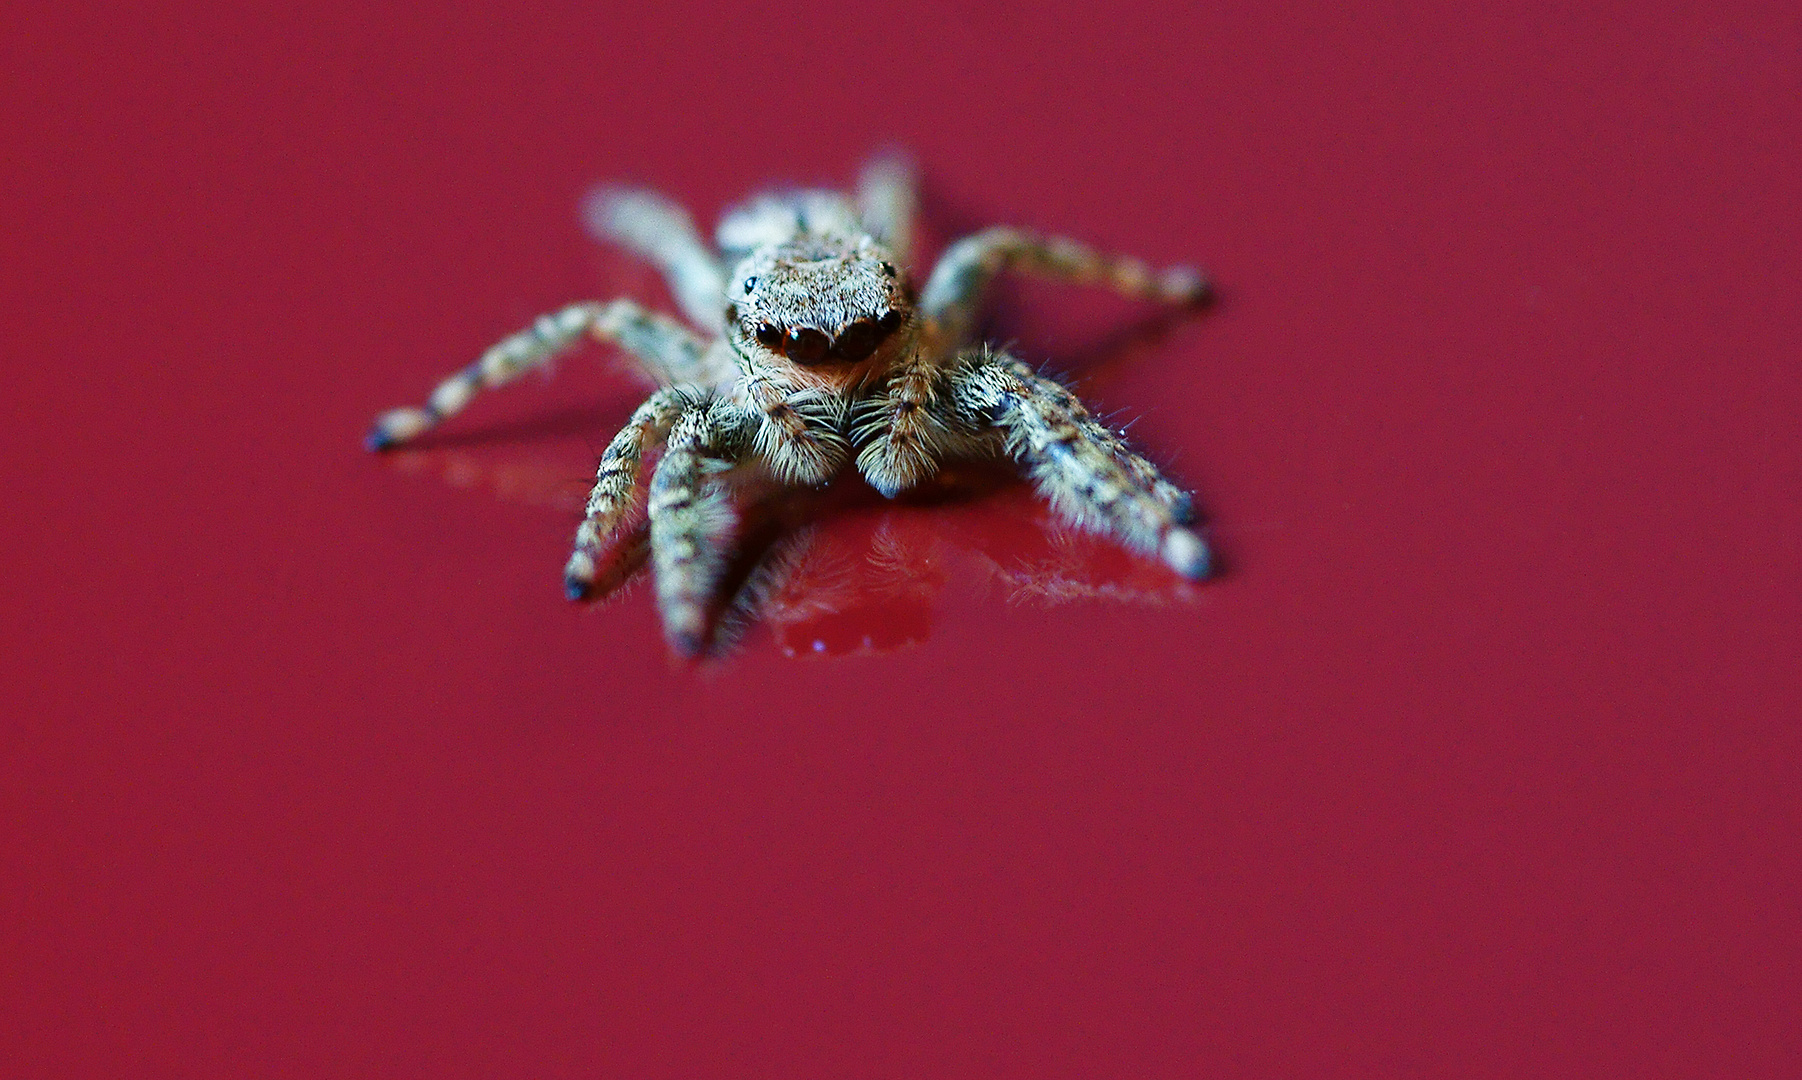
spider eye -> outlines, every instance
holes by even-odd
[[[877,325],[868,319],[858,319],[847,325],[840,333],[833,346],[832,354],[847,361],[858,362],[868,358],[875,350],[879,342]]]
[[[784,332],[782,328],[766,322],[760,324],[754,332],[759,343],[772,350],[778,350],[784,342]]]
[[[896,268],[890,262],[882,261],[879,266],[885,274],[890,277],[895,277],[897,273]]]
[[[788,332],[785,351],[788,358],[804,364],[817,363],[825,358],[830,348],[831,342],[822,331],[809,327],[795,327]]]
[[[750,294],[755,288],[759,279],[754,276],[746,278],[743,288],[746,294]]]
[[[903,321],[902,313],[891,309],[882,316],[876,324],[881,336],[885,338],[899,329]]]

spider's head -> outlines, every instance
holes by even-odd
[[[836,383],[872,358],[879,367],[911,336],[915,298],[913,286],[886,248],[865,235],[852,239],[812,236],[756,250],[738,265],[728,289],[727,330],[741,354],[758,354],[775,365],[807,370],[816,381]]]

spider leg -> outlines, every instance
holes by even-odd
[[[635,511],[642,509],[637,486],[644,454],[662,444],[672,426],[693,403],[693,397],[679,390],[667,387],[652,394],[637,410],[604,450],[597,467],[596,480],[587,501],[584,519],[578,528],[564,575],[565,592],[572,601],[592,595],[600,576],[603,553],[619,544],[633,530]]]
[[[857,201],[863,225],[872,236],[886,245],[903,266],[909,262],[912,245],[914,219],[917,201],[917,178],[911,161],[905,155],[890,152],[876,156],[866,164],[859,177]]]
[[[946,250],[934,268],[921,295],[920,311],[937,330],[936,339],[952,349],[968,340],[974,315],[990,282],[1001,270],[1013,268],[1077,283],[1103,285],[1129,297],[1181,305],[1202,303],[1209,293],[1206,278],[1194,268],[1179,266],[1157,272],[1136,258],[1103,254],[1072,240],[1044,236],[1012,227],[992,227],[957,241]]]
[[[671,381],[688,381],[708,371],[709,347],[698,335],[667,317],[644,309],[633,301],[620,299],[605,303],[580,303],[538,318],[532,325],[492,346],[479,359],[440,383],[423,407],[401,407],[380,415],[365,442],[370,450],[384,450],[408,441],[462,410],[480,389],[500,387],[577,346],[585,335],[622,346],[657,374],[670,376]]]
[[[1132,452],[1065,387],[1006,355],[989,355],[954,373],[953,384],[961,414],[984,414],[1005,434],[1007,451],[1024,466],[1055,511],[1075,525],[1114,537],[1127,547],[1161,559],[1183,576],[1199,580],[1210,572],[1210,554],[1204,541],[1186,526],[1192,520],[1188,496],[1161,478],[1153,465]]]
[[[657,599],[666,639],[674,650],[686,656],[698,655],[706,642],[708,615],[718,597],[719,581],[727,568],[736,520],[728,495],[707,473],[730,467],[741,456],[746,441],[739,433],[749,428],[743,412],[723,401],[688,406],[669,430],[664,454],[655,469],[650,483],[648,510]]]
[[[696,229],[691,217],[681,206],[655,192],[639,189],[606,187],[592,192],[584,204],[584,215],[589,228],[597,237],[617,243],[660,268],[682,312],[697,326],[715,331],[721,324],[725,305],[726,271]]]

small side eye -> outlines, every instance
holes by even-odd
[[[785,339],[785,334],[782,328],[766,322],[759,325],[756,330],[756,337],[759,343],[772,350],[779,349]]]
[[[881,336],[885,338],[899,329],[903,321],[901,312],[891,309],[878,320],[877,326]]]
[[[746,278],[743,288],[748,296],[755,288],[759,279],[754,276]]]
[[[882,261],[879,266],[885,274],[890,277],[894,277],[898,274],[894,265],[886,261]]]

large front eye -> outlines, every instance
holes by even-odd
[[[830,339],[820,330],[809,327],[790,328],[787,338],[785,352],[788,358],[800,363],[809,364],[817,363],[825,358],[831,345]]]
[[[779,350],[784,340],[785,335],[783,329],[768,322],[759,325],[756,330],[755,335],[760,344],[771,350]]]
[[[834,353],[842,359],[852,362],[859,362],[868,358],[875,350],[880,339],[876,324],[868,319],[859,319],[852,322],[841,331],[833,347]]]

